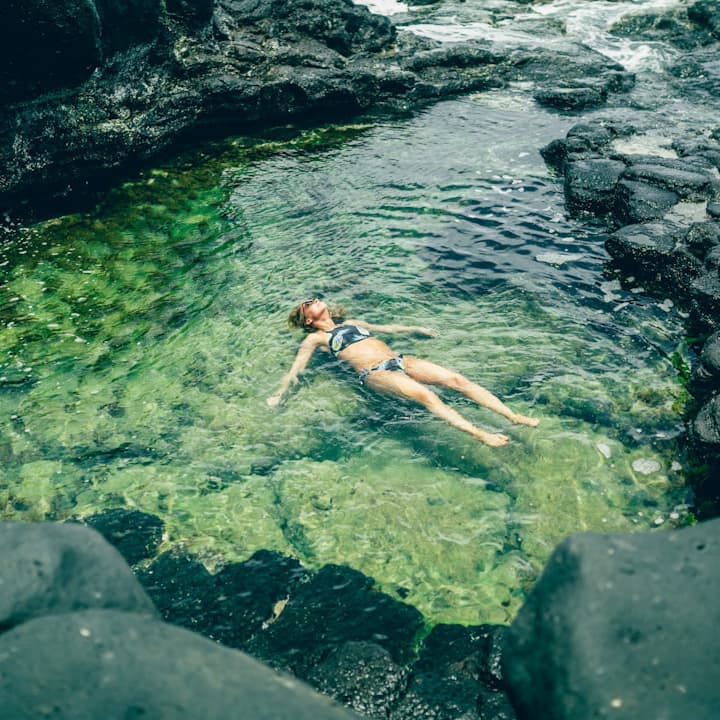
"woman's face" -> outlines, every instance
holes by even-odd
[[[323,301],[317,298],[316,298],[302,302],[303,317],[304,316],[306,325],[312,325],[317,320],[324,315],[328,308],[327,304]]]

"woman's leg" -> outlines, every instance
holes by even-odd
[[[494,395],[484,388],[472,382],[458,373],[426,360],[410,356],[404,357],[406,371],[410,377],[421,383],[444,386],[462,393],[482,406],[492,410],[515,423],[534,427],[538,425],[538,420],[515,413]]]
[[[490,433],[476,427],[457,412],[445,404],[434,392],[402,372],[392,371],[373,371],[366,377],[365,384],[374,390],[385,393],[406,398],[421,404],[431,412],[451,425],[473,436],[489,446],[496,447],[503,445],[508,442],[508,436]]]

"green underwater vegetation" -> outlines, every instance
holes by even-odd
[[[299,132],[280,139],[240,139],[212,144],[114,189],[93,211],[52,219],[17,231],[2,247],[3,278],[0,288],[0,518],[18,520],[63,520],[121,506],[157,514],[166,523],[166,545],[195,553],[211,568],[268,547],[295,556],[310,567],[343,562],[375,578],[380,588],[418,607],[431,622],[509,622],[556,542],[575,531],[648,529],[683,521],[684,473],[675,438],[685,391],[671,356],[655,349],[673,342],[673,330],[652,315],[616,319],[619,326],[600,333],[584,312],[548,302],[514,283],[477,295],[434,281],[433,266],[412,226],[421,215],[430,229],[444,218],[420,211],[393,230],[383,214],[361,216],[343,210],[336,196],[300,184],[303,173],[326,190],[336,161],[350,167],[370,125]],[[375,398],[349,371],[319,356],[281,407],[271,411],[265,403],[291,362],[300,337],[287,331],[284,318],[293,303],[317,291],[349,306],[356,317],[435,327],[437,338],[392,337],[393,348],[451,366],[497,393],[518,411],[540,417],[540,428],[518,427],[448,392],[441,395],[477,424],[512,436],[509,446],[491,450],[412,406]],[[359,187],[355,205],[373,205]],[[340,196],[354,180],[338,179]]]

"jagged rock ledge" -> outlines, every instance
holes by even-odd
[[[533,79],[540,101],[565,107],[602,104],[610,93],[629,89],[635,76],[581,44],[559,52],[502,49],[486,42],[445,45],[398,31],[389,21],[348,0],[67,0],[53,3],[30,0],[5,7],[0,37],[0,209],[36,204],[89,191],[103,179],[114,180],[119,173],[148,162],[184,139],[307,117],[324,123],[331,113],[356,113],[374,108],[408,109],[455,94],[501,86],[514,79]]]
[[[688,438],[698,466],[705,466],[705,472],[695,480],[700,516],[709,517],[720,513],[720,334],[717,329],[720,311],[720,128],[693,139],[669,138],[662,155],[626,150],[641,134],[631,124],[610,120],[595,120],[572,127],[564,140],[555,140],[541,151],[546,161],[563,175],[566,204],[572,214],[587,213],[604,218],[615,228],[606,241],[606,247],[622,275],[643,283],[644,287],[689,308],[688,333],[705,339],[687,385],[695,400],[688,409]]]
[[[714,720],[720,710],[720,685],[716,682],[715,635],[720,609],[706,600],[720,592],[720,520],[685,529],[632,534],[580,534],[561,542],[512,627],[439,625],[415,647],[422,621],[417,611],[373,589],[372,580],[346,567],[330,566],[312,574],[291,559],[262,550],[247,561],[226,566],[213,576],[188,556],[164,553],[137,573],[164,616],[232,646],[249,646],[273,665],[290,671],[369,718],[447,720],[584,720],[589,717],[618,717],[635,720],[662,715]],[[5,719],[118,717],[209,718],[356,718],[286,673],[277,674],[243,654],[161,621],[151,601],[120,556],[98,533],[78,525],[0,523],[0,585],[0,701]],[[159,519],[119,508],[87,519],[136,561],[157,553]]]

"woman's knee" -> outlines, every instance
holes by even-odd
[[[423,385],[420,385],[413,391],[412,398],[427,408],[432,408],[443,404],[442,401],[437,394]]]
[[[466,388],[471,384],[469,380],[464,376],[456,371],[448,371],[447,380],[447,386],[454,390],[461,391]]]

